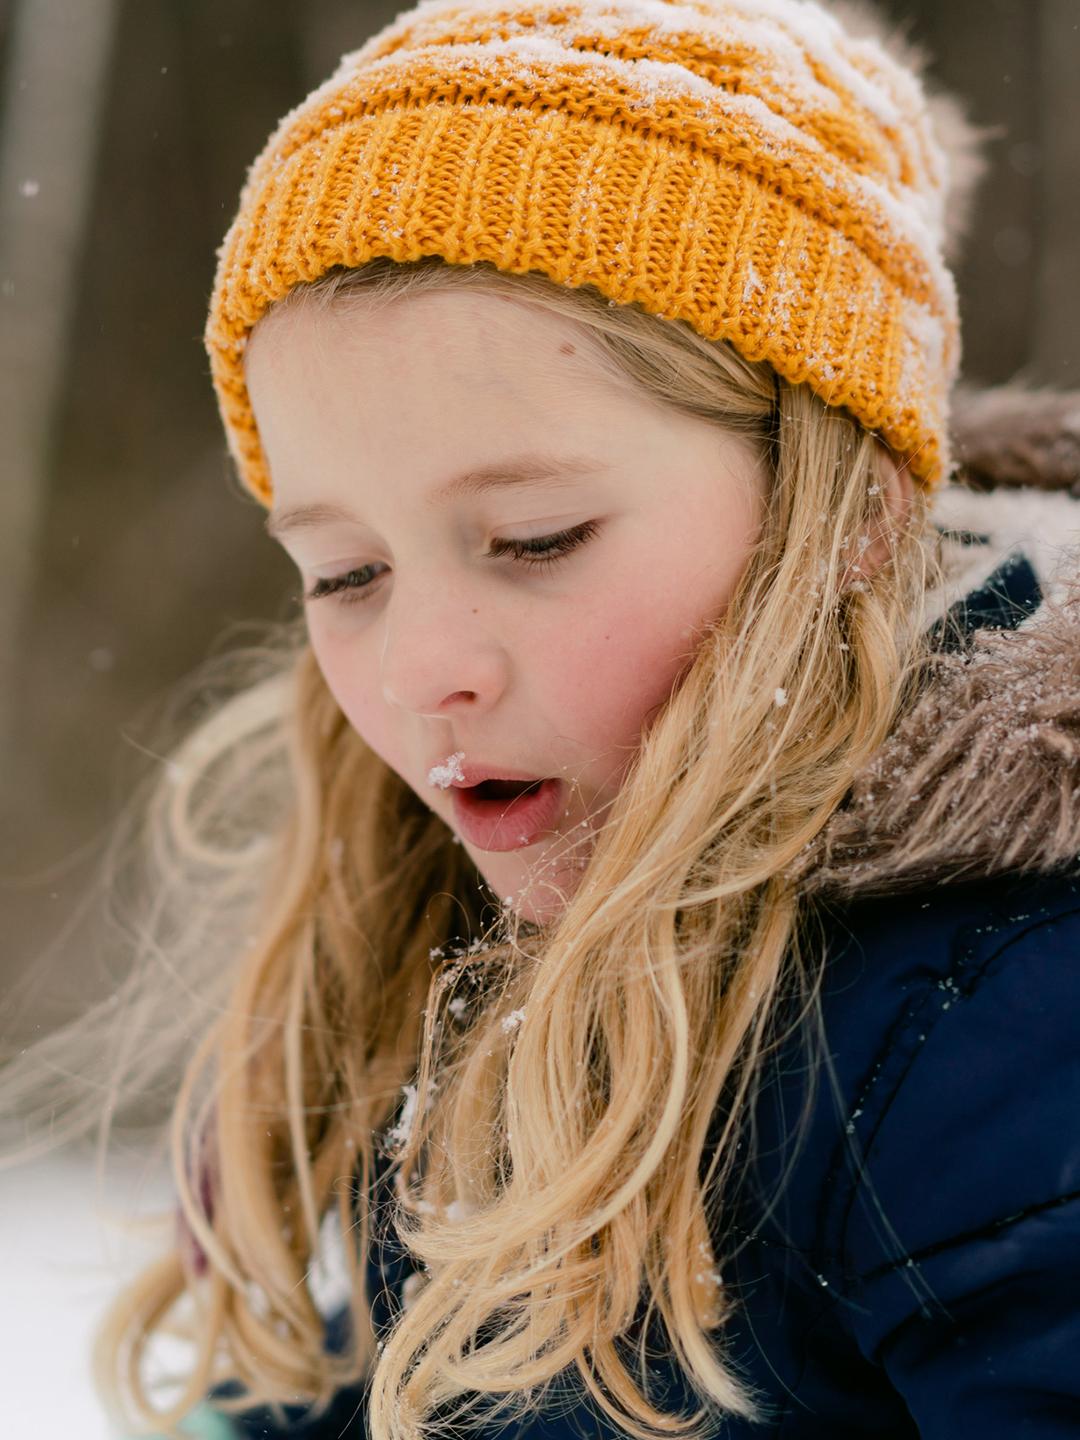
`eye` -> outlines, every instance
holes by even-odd
[[[370,587],[370,579],[364,579],[365,575],[371,570],[372,566],[364,566],[349,571],[339,576],[318,579],[305,594],[305,600],[315,600],[339,593],[342,602],[350,603],[367,598],[365,593]]]
[[[507,555],[533,566],[546,567],[586,542],[595,535],[599,527],[597,521],[587,521],[580,525],[555,534],[521,541],[492,539],[489,555],[496,557]]]
[[[531,567],[546,568],[595,536],[599,528],[598,522],[590,520],[570,529],[552,535],[521,540],[509,540],[493,538],[488,554],[489,559],[509,556]],[[305,599],[312,601],[338,594],[341,603],[353,603],[366,600],[372,587],[371,566],[363,566],[348,571],[339,576],[320,579],[306,592]]]

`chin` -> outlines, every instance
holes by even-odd
[[[515,905],[515,913],[520,921],[542,927],[551,925],[565,912],[565,904],[554,896],[548,903],[536,902],[527,897]]]
[[[572,900],[581,882],[581,868],[564,866],[558,872],[555,884],[546,883],[541,879],[536,879],[533,883],[514,887],[514,912],[521,920],[541,926],[551,925],[561,917]]]

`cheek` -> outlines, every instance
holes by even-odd
[[[659,707],[667,700],[679,675],[692,657],[694,645],[693,627],[699,617],[671,594],[637,589],[598,596],[588,605],[589,624],[572,626],[561,632],[560,643],[545,654],[544,670],[552,717],[561,717],[560,726],[575,741],[597,752],[631,750]]]
[[[565,729],[597,753],[628,763],[641,739],[695,658],[706,626],[723,614],[748,560],[754,537],[754,515],[748,511],[743,529],[738,528],[743,516],[707,514],[692,535],[729,534],[732,542],[717,555],[712,544],[695,545],[683,528],[669,540],[662,536],[601,591],[589,596],[580,610],[589,620],[561,627],[558,647],[550,649],[545,666],[554,712],[565,717]],[[605,795],[611,790],[611,780],[595,773]],[[620,762],[616,776],[626,767]]]
[[[389,764],[400,771],[401,728],[400,721],[395,725],[391,709],[383,701],[377,685],[373,681],[365,651],[354,637],[334,634],[316,624],[308,629],[311,647],[327,685],[349,724],[376,753]]]

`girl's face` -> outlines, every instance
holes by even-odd
[[[374,311],[300,305],[265,316],[247,349],[247,382],[276,495],[268,527],[294,560],[302,579],[311,644],[331,692],[357,732],[457,834],[497,898],[536,923],[552,918],[580,875],[596,823],[604,818],[646,728],[692,659],[696,633],[728,603],[760,529],[766,482],[764,468],[748,441],[656,403],[618,377],[583,330],[545,310],[479,293],[439,292],[406,298]],[[477,771],[552,781],[526,802],[483,801],[463,787]]]

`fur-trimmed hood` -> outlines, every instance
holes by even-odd
[[[960,454],[978,457],[935,501],[935,521],[943,530],[946,586],[927,600],[927,625],[966,601],[973,638],[970,649],[941,652],[916,704],[907,712],[820,835],[804,852],[793,874],[804,894],[851,897],[1005,873],[1080,868],[1080,446],[1080,396],[1040,396],[1006,388],[974,396],[960,411],[957,424]],[[997,437],[989,450],[982,435]]]

